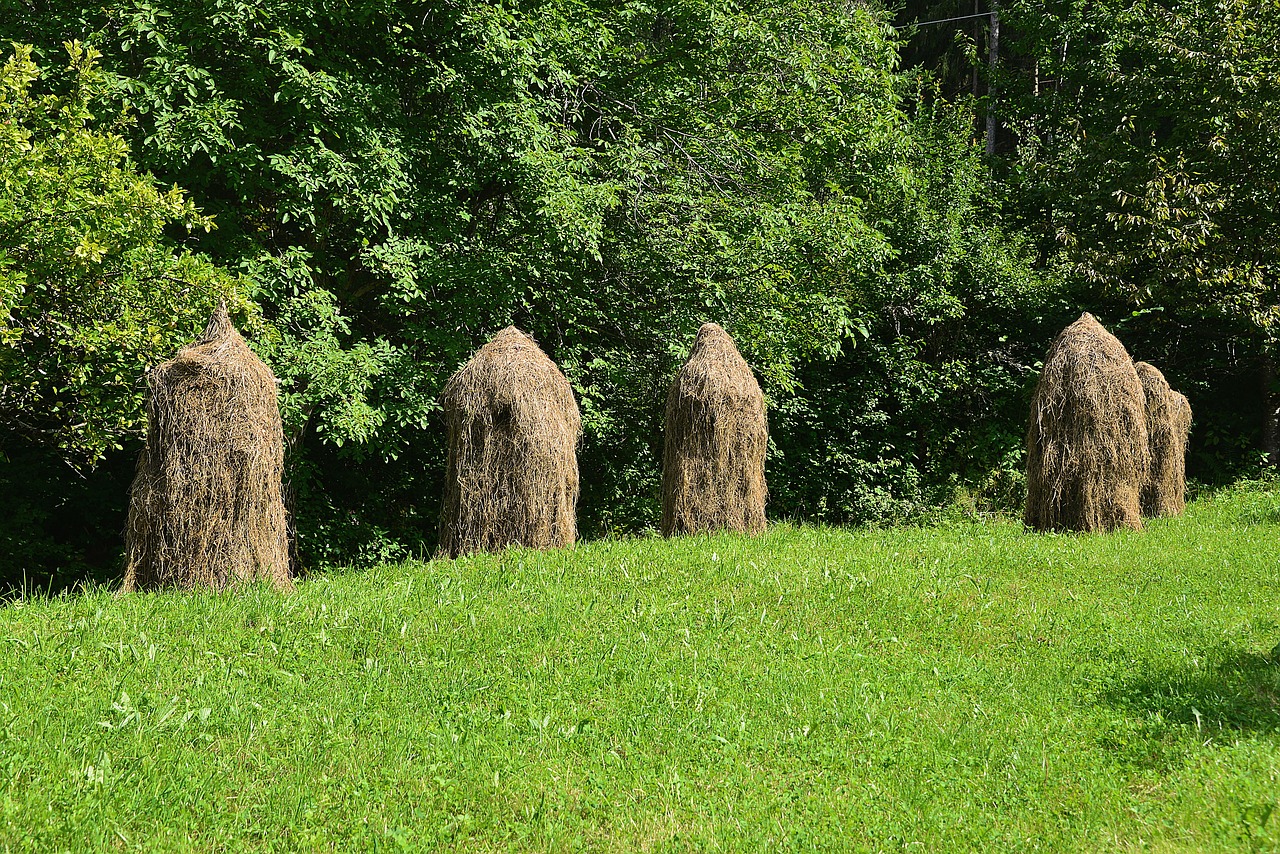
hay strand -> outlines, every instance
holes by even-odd
[[[1122,344],[1101,326],[1092,315],[1086,313],[1060,333],[1051,346],[1033,397],[1027,441],[1028,461],[1028,493],[1023,522],[1032,529],[1091,532],[1142,528],[1140,496],[1150,467],[1146,428],[1145,396],[1132,361]]]
[[[1187,398],[1172,389],[1161,371],[1148,363],[1139,361],[1134,366],[1144,389],[1147,433],[1152,465],[1141,495],[1142,514],[1155,517],[1180,515],[1185,510],[1185,457],[1192,416]]]
[[[570,546],[576,538],[576,505],[580,487],[576,451],[581,432],[580,414],[568,380],[531,337],[511,325],[494,336],[447,383],[441,399],[448,427],[448,455],[445,490],[439,529],[439,553],[453,557],[474,552],[500,550],[513,544],[542,549]]]
[[[765,505],[767,498],[765,471],[768,431],[763,395],[758,383],[727,332],[717,324],[707,323],[700,328],[689,356],[669,390],[665,414],[662,532],[667,536],[723,530],[757,534],[766,528]]]
[[[235,584],[265,580],[282,590],[291,590],[285,512],[282,496],[283,436],[275,379],[269,368],[249,349],[222,305],[214,312],[202,336],[148,374],[148,434],[133,481],[126,535],[126,591],[171,587],[224,589]]]

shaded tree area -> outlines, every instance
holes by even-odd
[[[72,41],[63,53],[58,94],[40,91],[40,71],[28,48],[18,47],[0,67],[0,338],[0,453],[5,512],[0,514],[0,548],[11,583],[42,586],[60,576],[78,577],[111,567],[120,550],[125,492],[139,433],[145,425],[141,373],[193,335],[217,300],[225,300],[246,317],[253,308],[240,294],[240,283],[177,239],[163,240],[166,228],[185,238],[212,225],[179,188],[164,189],[136,170],[128,155],[128,117],[117,115],[101,121],[93,105],[110,87],[95,63],[96,51]]]
[[[1024,77],[1009,75],[1003,107],[1021,141],[1016,155],[1009,158],[1007,181],[1015,215],[1041,246],[1041,254],[1060,258],[1084,291],[1101,304],[1131,311],[1130,349],[1159,364],[1201,404],[1195,442],[1200,477],[1210,451],[1226,466],[1259,445],[1275,455],[1275,396],[1274,357],[1280,260],[1280,164],[1274,154],[1280,131],[1280,12],[1272,0],[1185,0],[1169,4],[1067,4],[1048,13],[1029,4],[1012,4],[1007,14],[1025,49],[1058,84],[1051,90],[1033,88]]]
[[[1275,237],[1257,218],[1274,208],[1274,164],[1260,163],[1253,203],[1229,177],[1262,153],[1276,126],[1265,102],[1267,25],[1225,32],[1239,54],[1235,78],[1171,58],[1202,34],[1185,10],[1182,30],[1117,9],[1002,5],[1001,64],[986,65],[989,18],[968,19],[950,30],[890,26],[974,12],[961,4],[910,4],[895,17],[867,5],[785,0],[747,9],[711,0],[664,3],[320,2],[171,1],[101,5],[0,1],[5,39],[32,44],[44,73],[28,85],[31,99],[64,96],[75,87],[61,44],[76,39],[101,53],[81,121],[85,133],[111,135],[118,166],[158,194],[187,192],[140,240],[151,254],[201,270],[198,288],[178,287],[180,306],[151,295],[121,317],[168,316],[147,347],[78,348],[79,389],[103,389],[111,436],[93,451],[18,424],[30,401],[4,410],[1,478],[26,509],[1,573],[70,578],[114,561],[126,498],[119,484],[139,446],[141,369],[172,352],[217,295],[230,295],[254,347],[280,378],[299,554],[307,567],[391,559],[432,550],[444,468],[444,432],[437,401],[444,382],[474,348],[510,322],[530,332],[571,380],[583,414],[581,525],[585,535],[644,529],[657,522],[662,398],[700,323],[722,322],[755,369],[771,405],[770,514],[842,523],[901,518],[957,499],[995,509],[1019,500],[1027,397],[1049,338],[1086,306],[1193,398],[1198,415],[1192,476],[1228,478],[1250,462],[1270,344]],[[1220,88],[1179,122],[1143,113],[1126,143],[1092,144],[1129,107],[1180,87],[1189,68]],[[1232,143],[1225,161],[1162,160],[1239,103],[1255,110],[1252,139]],[[67,389],[40,373],[28,344],[4,350],[5,388]],[[19,326],[52,316],[24,276],[23,298],[4,297]],[[38,233],[25,216],[0,206],[0,233]],[[70,540],[51,511],[51,493],[86,531]],[[1251,267],[1234,260],[1230,244],[1248,236],[1260,248]],[[996,159],[984,157],[987,108],[1000,119]],[[1115,77],[1144,49],[1131,74],[1164,81],[1141,91]],[[1143,148],[1148,118],[1170,141],[1157,152]],[[1154,27],[1171,31],[1168,49],[1137,42]],[[1096,51],[1078,31],[1131,47]]]
[[[989,31],[945,39],[939,33],[974,21],[914,30],[905,54],[960,92],[959,80],[976,80],[980,112],[993,112],[999,123],[997,155],[990,163],[1008,224],[1034,243],[1037,269],[1060,276],[1072,301],[1116,320],[1110,325],[1137,357],[1157,364],[1198,404],[1189,471],[1199,480],[1224,481],[1256,465],[1260,449],[1275,463],[1280,436],[1274,350],[1280,246],[1280,161],[1273,155],[1280,131],[1280,8],[1271,0],[1176,0],[1172,2],[1003,2],[982,7],[998,13],[1001,25],[999,62],[989,63]],[[954,4],[910,3],[897,15],[900,23],[944,17],[959,10]]]

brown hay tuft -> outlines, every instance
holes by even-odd
[[[1098,531],[1142,527],[1140,497],[1150,464],[1146,430],[1145,397],[1133,363],[1123,345],[1086,312],[1054,339],[1033,397],[1028,435],[1028,494],[1024,517],[1025,525],[1037,530]]]
[[[749,366],[740,355],[731,337],[718,324],[706,323],[699,330],[691,352],[672,385],[666,402],[662,531],[666,535],[727,530],[756,534],[766,528],[765,505],[767,497],[765,470],[768,430],[763,396]]]
[[[1146,423],[1151,459],[1151,467],[1141,496],[1142,510],[1146,516],[1179,516],[1185,508],[1185,456],[1192,415],[1189,403],[1183,395],[1171,389],[1162,372],[1146,362],[1136,362],[1135,368],[1144,389],[1146,409]]]
[[[576,451],[581,432],[580,415],[569,381],[532,338],[513,326],[503,329],[448,381],[442,396],[449,441],[446,481],[439,530],[439,552],[452,557],[479,551],[497,551],[513,544],[545,549],[572,545],[576,536],[576,503],[580,489]]]
[[[222,307],[216,309],[201,337],[149,373],[148,434],[133,483],[126,538],[127,565],[124,587],[126,591],[167,587],[224,589],[235,584],[267,579],[281,590],[291,589],[285,511],[282,498],[283,436],[275,379],[269,368],[249,349]]]

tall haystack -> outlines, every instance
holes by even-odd
[[[1142,513],[1148,516],[1179,516],[1185,508],[1185,455],[1192,417],[1190,405],[1185,396],[1172,390],[1161,371],[1146,362],[1136,362],[1135,368],[1144,390],[1146,411],[1146,424],[1151,460],[1151,467],[1141,495]]]
[[[765,470],[768,430],[763,395],[754,375],[725,330],[715,323],[701,326],[691,352],[672,385],[666,402],[662,529],[666,536],[726,529],[755,534],[766,528],[765,507],[767,496]]]
[[[285,510],[282,498],[283,434],[275,378],[269,368],[250,350],[222,307],[215,311],[201,337],[149,373],[148,434],[133,483],[126,535],[127,566],[124,587],[126,591],[167,587],[223,589],[239,583],[266,580],[283,590],[291,589]]]
[[[576,503],[580,489],[576,451],[581,432],[580,414],[568,380],[531,337],[512,326],[501,331],[447,382],[441,401],[448,426],[448,452],[446,482],[439,528],[439,552],[453,557],[479,551],[495,551],[513,545],[545,549],[572,545],[576,536]]]
[[[1150,467],[1143,388],[1130,357],[1122,344],[1103,327],[1087,312],[1054,339],[1033,397],[1028,435],[1028,494],[1024,517],[1026,525],[1037,530],[1108,531],[1120,528],[1142,529],[1140,496]]]

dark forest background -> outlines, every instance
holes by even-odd
[[[0,374],[0,584],[51,587],[119,576],[128,488],[144,428],[142,372],[194,337],[216,301],[227,299],[242,330],[279,376],[299,558],[310,571],[431,553],[445,451],[436,397],[447,378],[489,335],[511,322],[532,333],[571,379],[583,413],[581,529],[586,537],[646,530],[657,520],[662,398],[701,321],[728,327],[764,385],[771,409],[770,516],[842,524],[907,520],[946,507],[998,512],[1020,503],[1027,403],[1049,340],[1084,309],[1093,313],[1138,357],[1158,365],[1195,408],[1188,474],[1209,485],[1259,473],[1278,456],[1276,329],[1280,212],[1280,7],[1275,0],[1040,0],[832,4],[815,0],[642,2],[429,0],[163,0],[96,5],[46,0],[0,1]]]

